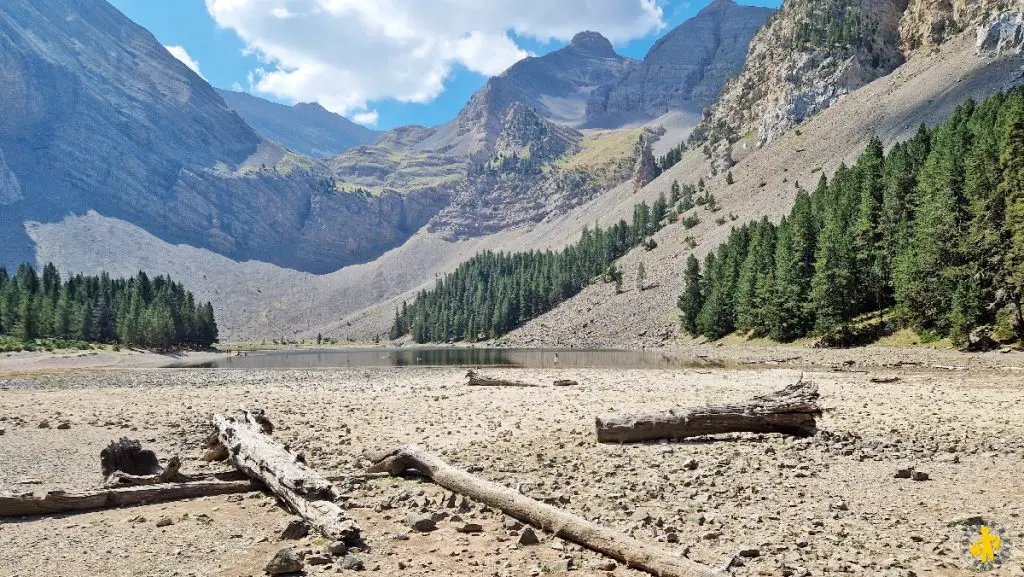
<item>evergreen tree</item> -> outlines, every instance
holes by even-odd
[[[640,262],[638,266],[636,278],[636,283],[638,291],[644,291],[645,287],[646,279],[646,273],[644,263]]]
[[[695,336],[699,335],[697,318],[703,306],[702,285],[699,262],[694,255],[690,254],[687,260],[687,264],[684,275],[685,289],[679,298],[678,307],[681,311],[681,321],[683,329],[690,335]]]

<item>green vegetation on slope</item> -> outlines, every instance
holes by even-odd
[[[98,276],[75,275],[63,282],[53,263],[45,265],[40,276],[30,265],[22,264],[13,277],[9,277],[6,269],[0,266],[0,334],[8,334],[25,343],[38,339],[58,339],[64,341],[86,341],[141,346],[165,349],[174,346],[208,347],[217,341],[217,328],[212,305],[196,303],[192,294],[168,277],[160,276],[151,279],[143,272],[128,279],[111,279],[105,272]]]
[[[411,305],[402,304],[389,336],[394,339],[410,333],[416,342],[476,341],[500,336],[550,310],[563,301],[579,293],[586,285],[599,278],[606,282],[621,283],[621,273],[611,264],[631,248],[640,244],[657,231],[668,214],[667,200],[662,196],[652,206],[642,203],[635,206],[632,223],[621,220],[609,229],[584,229],[579,241],[561,251],[533,251],[526,253],[485,252],[475,256],[437,282],[432,290],[422,290]],[[655,246],[652,239],[646,246]]]
[[[957,108],[946,122],[931,131],[923,126],[911,140],[896,145],[886,156],[880,141],[873,139],[852,168],[841,165],[829,183],[823,175],[814,193],[800,192],[791,213],[777,226],[765,219],[734,230],[728,241],[706,257],[702,267],[692,255],[686,266],[686,287],[679,300],[683,328],[689,333],[717,339],[737,330],[786,342],[812,334],[822,336],[827,343],[848,344],[854,341],[858,316],[892,310],[891,328],[910,328],[934,338],[948,337],[957,345],[978,345],[977,340],[1021,338],[1024,334],[1021,299],[1024,294],[1024,88],[996,95],[979,105],[970,100]]]

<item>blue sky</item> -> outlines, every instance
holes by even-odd
[[[199,66],[204,77],[217,88],[250,87],[250,73],[259,69],[274,70],[279,64],[257,56],[240,37],[238,30],[253,35],[250,28],[220,28],[203,0],[110,0],[112,4],[134,21],[151,31],[163,45],[182,46]],[[366,98],[365,104],[355,106],[377,118],[375,128],[385,129],[408,124],[436,125],[450,120],[486,80],[486,75],[471,71],[463,64],[454,62],[439,94],[428,96],[429,102],[402,102],[393,97]],[[666,28],[616,42],[616,49],[621,54],[641,59],[659,37],[695,14],[711,1],[657,0]],[[528,36],[514,34],[508,26],[509,36],[521,50],[540,55],[563,47],[566,41],[553,40],[542,42]],[[257,96],[289,104],[296,100],[324,100],[325,106],[337,110],[339,106],[329,106],[324,98],[301,98],[305,93],[298,89],[274,93],[258,92]],[[781,0],[745,0],[742,4],[778,7]],[[357,55],[330,54],[336,66],[346,67],[346,58],[361,58]],[[358,116],[358,110],[346,109],[347,116]],[[612,0],[623,4],[630,0]],[[308,94],[318,94],[313,89]]]

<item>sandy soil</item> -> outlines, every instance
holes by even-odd
[[[55,374],[88,370],[108,370],[138,368],[162,368],[175,366],[181,364],[193,364],[206,362],[227,356],[229,353],[211,352],[186,352],[162,354],[141,350],[103,351],[72,351],[0,353],[0,378],[31,374]]]
[[[737,557],[730,575],[967,575],[961,561],[961,528],[949,524],[971,514],[999,523],[1016,543],[1024,543],[1024,428],[1024,370],[978,365],[955,371],[956,358],[937,368],[922,366],[884,367],[839,363],[842,371],[825,367],[675,370],[509,370],[489,372],[548,385],[555,378],[577,379],[580,387],[517,389],[468,388],[457,369],[363,369],[314,371],[140,370],[0,379],[0,493],[89,488],[99,484],[98,452],[110,441],[125,435],[140,439],[164,458],[180,454],[188,471],[208,470],[198,459],[210,413],[260,405],[276,423],[275,437],[304,452],[312,466],[334,475],[359,468],[363,453],[414,442],[477,474],[556,503],[587,518],[717,568]],[[272,554],[285,545],[300,551],[322,550],[324,544],[313,537],[282,543],[277,536],[291,518],[267,496],[252,494],[0,523],[0,575],[199,575],[228,576],[259,575]],[[462,513],[443,507],[444,490],[422,480],[369,480],[349,494],[346,506],[363,528],[368,550],[355,552],[370,573],[389,575],[559,575],[570,562],[577,576],[640,575],[543,533],[539,545],[520,547],[516,530],[504,527],[505,516],[477,505]],[[819,436],[801,441],[780,436],[736,435],[710,440],[632,445],[597,445],[592,420],[599,415],[739,400],[795,381],[803,373],[820,386],[826,411]],[[441,520],[436,531],[423,534],[410,529],[406,516],[417,512],[457,514],[484,527],[482,534],[456,533],[457,521]],[[905,462],[929,474],[927,482],[893,478]],[[995,574],[1024,576],[1019,553]],[[335,569],[307,566],[308,575],[333,574]],[[898,383],[872,383],[871,378],[899,376]],[[758,551],[757,558],[737,558],[741,549]],[[166,517],[174,523],[158,529],[156,522]]]

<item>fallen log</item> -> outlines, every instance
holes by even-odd
[[[230,461],[234,466],[265,486],[292,511],[306,521],[310,526],[332,541],[343,541],[351,545],[360,543],[360,527],[334,502],[343,496],[337,487],[314,470],[308,467],[299,456],[293,454],[269,437],[264,431],[269,430],[268,423],[262,413],[245,411],[240,419],[216,414],[213,419],[219,443],[225,447]]]
[[[416,447],[403,447],[378,458],[368,469],[369,472],[386,472],[397,476],[410,469],[427,476],[440,486],[500,510],[509,515],[562,538],[617,560],[631,567],[662,577],[705,577],[717,574],[711,569],[687,559],[637,540],[625,534],[596,525],[578,516],[522,495],[516,491],[469,474]]]
[[[12,517],[46,515],[170,501],[227,494],[248,492],[260,490],[259,486],[248,480],[242,481],[204,481],[155,485],[133,486],[76,493],[69,493],[61,491],[51,491],[42,498],[34,495],[0,496],[0,517]]]
[[[120,471],[115,471],[110,474],[105,481],[104,486],[110,488],[124,486],[136,486],[160,484],[185,481],[184,477],[180,473],[181,463],[179,457],[172,457],[162,471],[156,474],[139,475],[131,474]]]
[[[469,379],[468,386],[508,387],[539,387],[540,385],[516,381],[485,377],[478,374],[475,371],[469,370],[466,375]]]
[[[797,436],[813,436],[816,432],[816,417],[822,413],[817,401],[819,396],[816,384],[806,383],[801,380],[775,393],[755,397],[742,403],[689,409],[675,409],[660,413],[606,417],[597,417],[596,426],[598,443],[633,442],[663,439],[684,438],[734,432],[779,433]]]

